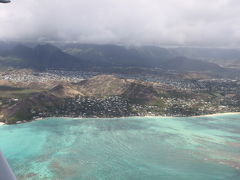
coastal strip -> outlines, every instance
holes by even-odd
[[[230,115],[240,115],[240,112],[226,112],[224,113],[218,113],[210,114],[195,116],[188,116],[191,117],[212,117],[217,116]]]
[[[105,117],[91,116],[85,117],[81,116],[77,117],[76,116],[72,117],[70,116],[58,117],[57,116],[54,118],[69,118],[77,120],[80,119],[103,119],[101,118],[107,119],[105,118],[109,119],[113,119],[118,118],[116,119],[127,118],[137,118],[141,117],[150,118],[155,118],[153,117],[158,118],[156,117],[163,118],[177,118],[181,117],[182,118],[187,117],[185,118],[200,117],[212,117],[216,116],[233,115],[240,115],[240,112],[228,112],[224,113],[219,113],[211,114],[207,114],[196,116],[161,116],[157,115],[135,116],[129,116],[113,117]],[[42,120],[46,118],[39,118],[37,119],[33,119],[32,121]],[[48,118],[52,118],[50,117],[45,117]],[[29,120],[28,122],[30,122]]]
[[[90,116],[86,117],[78,116],[80,117],[73,116],[75,117],[68,116],[58,117],[60,118],[64,118],[81,119],[88,119],[97,118],[99,119],[104,118],[108,118],[112,119],[117,118],[136,118],[141,117],[152,118],[156,117],[155,118],[159,117],[160,118],[176,118],[180,117],[193,118],[198,117],[196,118],[207,117],[223,116],[226,115],[240,115],[240,112],[225,112],[227,113],[222,113],[208,114],[196,116],[162,116],[154,115],[138,116],[130,116],[114,117],[104,117]],[[29,122],[42,120],[46,118],[52,118],[50,117],[42,117],[34,119],[33,119],[29,121],[23,120],[25,121],[19,121],[15,123],[17,124],[27,123]],[[5,125],[9,125],[0,121],[0,126]],[[57,118],[57,116],[55,116],[53,117]]]
[[[5,125],[5,123],[1,122],[0,121],[0,126]]]

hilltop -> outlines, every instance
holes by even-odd
[[[34,93],[22,98],[18,101],[12,103],[2,108],[0,117],[2,122],[9,123],[13,123],[30,120],[42,117],[62,116],[81,117],[111,117],[134,116],[156,115],[171,116],[188,116],[220,112],[218,98],[214,95],[187,90],[181,90],[169,85],[155,82],[149,82],[131,79],[122,78],[112,75],[100,75],[78,82],[71,82],[60,84],[49,90]]]
[[[157,83],[144,82],[130,79],[125,79],[121,78],[111,75],[100,75],[77,83],[61,84],[48,91],[47,91],[27,97],[13,105],[4,110],[3,111],[3,118],[7,122],[15,122],[23,120],[28,120],[32,119],[35,114],[42,114],[58,116],[53,112],[59,112],[59,109],[75,99],[75,98],[84,97],[88,99],[87,101],[94,101],[91,103],[100,103],[97,101],[101,101],[110,97],[117,97],[128,103],[136,104],[136,102],[140,103],[148,103],[153,102],[157,100],[160,94],[159,93],[171,88],[161,84]],[[128,115],[130,115],[132,112],[129,107],[129,111]],[[108,111],[112,111],[110,106]],[[69,110],[70,114],[73,110]]]

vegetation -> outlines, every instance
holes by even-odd
[[[27,96],[42,92],[45,90],[39,89],[29,89],[21,88],[6,86],[0,86],[0,98],[20,98],[27,97]]]
[[[0,119],[6,123],[15,123],[19,121],[28,121],[36,118],[54,116],[91,117],[109,117],[132,116],[158,115],[161,116],[188,116],[230,111],[239,111],[239,105],[238,96],[232,96],[224,99],[221,93],[212,90],[210,94],[205,91],[194,91],[180,90],[170,86],[159,83],[139,81],[138,80],[118,78],[118,77],[111,75],[100,75],[77,83],[70,83],[62,85],[59,85],[48,91],[2,86],[0,87],[0,91],[5,93],[2,94],[1,114]],[[20,97],[19,100],[11,99],[14,97]],[[9,95],[10,98],[5,94]]]

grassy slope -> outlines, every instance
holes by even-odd
[[[50,115],[53,115],[60,106],[64,105],[64,98],[72,98],[78,95],[88,97],[92,97],[103,98],[111,96],[120,96],[129,101],[129,103],[133,105],[137,112],[145,111],[147,109],[140,109],[144,106],[149,106],[149,112],[160,112],[169,114],[180,113],[184,115],[195,115],[207,100],[208,101],[214,102],[214,95],[209,93],[208,94],[197,92],[176,90],[174,87],[158,83],[145,82],[136,80],[124,79],[109,75],[100,75],[78,83],[74,83],[66,85],[60,85],[47,92],[41,93],[43,90],[39,89],[25,89],[0,86],[0,93],[2,97],[19,97],[24,99],[21,101],[17,102],[16,106],[12,106],[4,110],[5,114],[5,119],[7,119],[8,123],[13,123],[20,120],[30,120],[33,115],[31,112],[51,112]],[[69,106],[65,104],[67,110]],[[170,103],[166,102],[170,99]]]
[[[0,86],[0,98],[21,98],[37,93],[45,91],[41,89],[31,89],[19,88],[7,86]]]

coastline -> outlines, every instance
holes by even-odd
[[[151,118],[155,117],[164,118],[193,118],[210,117],[220,116],[229,115],[240,115],[240,112],[226,112],[224,113],[219,113],[209,114],[194,116],[157,116],[153,115],[139,116],[134,116],[112,117],[95,117],[97,116],[91,117],[73,117],[69,116],[63,117],[57,117],[59,118],[63,118],[80,119],[89,119],[96,118],[100,119],[104,118],[108,118],[112,119],[117,118],[130,118],[147,117]],[[40,117],[42,118],[38,118],[27,121],[26,120],[22,121],[19,121],[14,124],[21,124],[30,122],[34,121],[38,121],[47,118],[55,118],[53,117]],[[7,123],[0,122],[0,126],[7,125],[14,125],[12,124],[5,124]]]
[[[7,125],[5,123],[1,122],[0,121],[0,126]]]
[[[166,118],[182,118],[186,117],[184,118],[201,117],[210,117],[226,115],[240,115],[240,112],[224,112],[226,113],[221,113],[207,114],[195,116],[162,116],[154,115],[138,116],[130,116],[114,117],[95,117],[97,116],[89,117],[80,117],[82,116],[78,117],[74,116],[75,117],[68,116],[60,117],[58,118],[63,118],[80,119],[100,119],[104,118],[108,119],[123,118],[133,118],[144,117],[148,118],[147,117],[151,118],[155,117]],[[31,121],[36,121],[41,120],[46,118],[36,118],[38,119],[34,119]],[[48,118],[54,118],[52,117],[45,117]],[[29,122],[31,122],[30,120]]]
[[[193,118],[198,117],[196,118],[201,117],[212,117],[217,116],[232,115],[240,115],[240,112],[226,112],[224,113],[220,113],[208,114],[193,116],[156,116],[152,115],[152,116],[151,115],[141,116],[130,116],[128,117],[154,117],[169,118],[185,118],[183,117],[188,118]]]
[[[229,115],[235,115],[239,114],[240,116],[240,112],[226,112],[224,113],[218,113],[210,114],[195,116],[188,116],[191,117],[212,117],[216,116]]]

